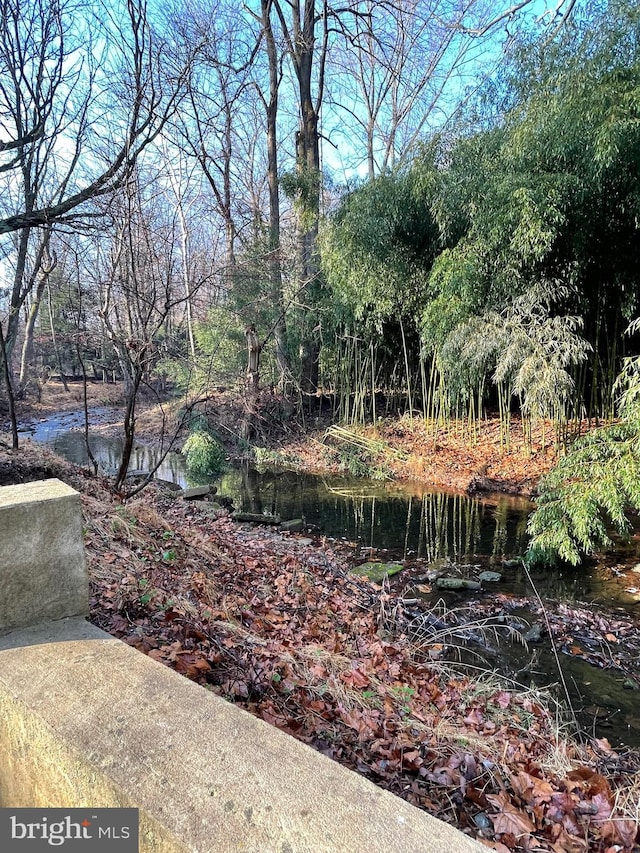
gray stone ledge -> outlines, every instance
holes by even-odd
[[[67,619],[26,629],[0,638],[0,806],[139,807],[141,815],[141,852],[256,853],[469,853],[486,849],[466,836],[188,680],[80,619]]]
[[[88,614],[88,584],[83,544],[80,496],[75,490],[56,479],[11,486],[0,487],[0,634],[45,621]]]

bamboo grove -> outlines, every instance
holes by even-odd
[[[608,6],[597,26],[567,28],[562,39],[553,44],[524,43],[498,83],[473,108],[455,140],[444,134],[432,138],[406,168],[366,183],[347,196],[327,223],[322,237],[323,267],[334,304],[331,313],[333,337],[325,358],[341,419],[354,422],[381,416],[395,397],[408,410],[437,424],[451,421],[473,441],[478,422],[489,407],[499,414],[504,443],[508,443],[511,413],[521,414],[526,431],[534,421],[551,422],[560,443],[582,417],[604,421],[615,416],[615,383],[624,357],[637,349],[637,334],[623,334],[639,311],[640,99],[639,24],[637,10]]]

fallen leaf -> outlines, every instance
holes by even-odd
[[[500,835],[507,834],[513,834],[517,840],[524,836],[529,835],[535,831],[535,826],[524,811],[518,809],[514,806],[505,792],[501,792],[495,795],[488,794],[486,799],[500,811],[497,815],[488,815],[493,823],[495,832]]]
[[[552,846],[553,853],[585,853],[588,849],[588,844],[581,838],[575,835],[571,835],[563,829],[555,842]]]

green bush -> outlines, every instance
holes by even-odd
[[[208,432],[202,429],[198,429],[189,435],[183,446],[182,451],[186,458],[187,469],[191,472],[206,476],[217,474],[223,467],[225,456],[223,448],[215,438]]]
[[[559,559],[577,566],[584,555],[612,546],[611,532],[627,538],[632,530],[631,516],[640,512],[640,355],[626,358],[614,387],[619,396],[618,405],[619,422],[600,427],[577,439],[558,463],[541,481],[535,510],[528,521],[528,531],[532,538],[527,554],[528,562],[552,565]],[[632,322],[627,330],[628,334],[640,332],[640,318]]]
[[[576,441],[568,452],[540,483],[536,509],[529,520],[528,531],[532,537],[527,557],[530,562],[553,565],[557,558],[577,566],[584,555],[613,545],[609,531],[614,530],[621,536],[628,536],[631,529],[629,513],[640,509],[640,476],[639,433],[636,425],[624,422],[595,430]]]

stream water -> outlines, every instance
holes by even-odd
[[[277,514],[284,519],[303,518],[308,528],[356,554],[360,560],[401,561],[406,568],[392,580],[395,588],[413,596],[426,596],[432,604],[441,596],[449,606],[464,606],[470,599],[461,593],[422,593],[434,566],[455,566],[458,572],[475,577],[483,568],[501,572],[501,580],[475,601],[479,613],[489,599],[533,596],[527,574],[517,565],[503,564],[527,549],[526,522],[532,506],[528,500],[501,495],[474,497],[431,489],[335,476],[314,476],[294,472],[235,467],[214,479],[219,494],[230,496],[236,509],[250,512]],[[564,676],[582,724],[599,736],[607,736],[613,745],[640,746],[640,691],[629,688],[629,670],[593,666],[582,656],[560,655]],[[544,602],[567,602],[577,608],[584,602],[610,619],[625,617],[639,623],[640,591],[632,585],[633,575],[594,563],[571,572],[536,571],[532,579]],[[525,681],[545,685],[559,681],[557,665],[548,642],[544,641],[534,646],[498,643],[492,650],[487,643],[486,666],[510,674],[525,673]],[[67,413],[36,423],[21,432],[52,447],[58,454],[77,464],[87,464],[82,412]],[[93,409],[90,441],[93,454],[106,472],[116,471],[122,448],[121,440],[100,433],[99,425],[118,419],[112,410]],[[181,454],[170,453],[156,475],[184,486],[192,485]],[[130,469],[147,471],[158,459],[158,449],[140,443],[135,448]],[[615,557],[628,568],[638,561],[635,540]],[[524,607],[516,610],[529,624],[540,618]],[[640,679],[640,660],[631,676]]]

